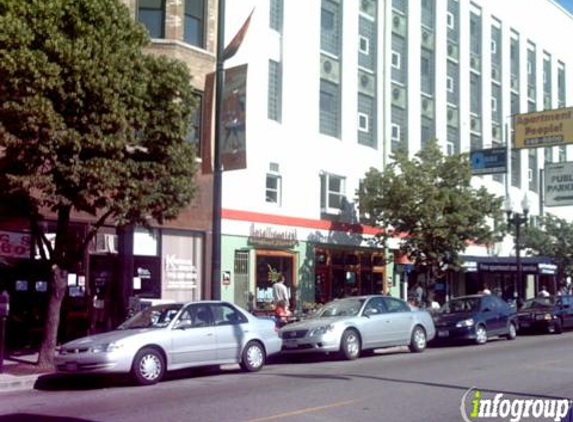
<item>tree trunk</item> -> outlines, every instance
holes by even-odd
[[[54,354],[57,343],[58,327],[59,329],[61,305],[66,292],[67,282],[67,271],[61,269],[58,265],[54,264],[52,268],[50,284],[50,292],[43,337],[38,360],[38,366],[43,369],[50,370],[54,370]]]

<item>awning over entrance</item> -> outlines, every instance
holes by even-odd
[[[494,257],[472,256],[460,256],[463,261],[463,266],[466,272],[517,272],[517,266],[516,257]],[[555,275],[557,271],[557,266],[550,257],[521,257],[522,273],[545,275]]]

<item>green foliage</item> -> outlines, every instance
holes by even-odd
[[[67,285],[66,271],[74,268],[99,228],[106,223],[148,225],[153,218],[159,222],[175,217],[194,195],[195,154],[193,146],[184,140],[190,131],[191,113],[195,105],[188,68],[181,62],[144,54],[142,49],[150,43],[146,30],[132,19],[126,6],[118,0],[0,0],[0,204],[3,211],[27,217],[44,260],[51,264],[50,296],[43,339],[39,356],[39,365],[47,367],[52,365],[61,305]],[[94,216],[91,228],[83,239],[70,239],[70,221],[73,211]],[[42,222],[49,212],[57,216],[55,247],[47,240]]]
[[[43,208],[57,212],[67,207],[96,216],[108,216],[120,224],[128,223],[145,224],[151,218],[161,221],[174,217],[191,200],[195,189],[192,179],[195,172],[194,148],[184,140],[190,128],[190,114],[195,103],[186,66],[179,62],[144,54],[142,50],[149,42],[146,30],[132,19],[127,8],[117,0],[5,0],[0,3],[0,145],[5,154],[0,159],[0,186],[5,203],[18,201],[32,218],[40,218]]]
[[[563,282],[567,276],[573,276],[573,224],[565,220],[549,214],[538,219],[538,224],[534,226],[529,226],[525,228],[523,235],[523,245],[531,255],[552,257],[555,262],[558,266],[558,279]]]
[[[501,227],[502,216],[501,205],[503,199],[487,192],[485,188],[474,189],[471,185],[471,172],[467,155],[444,156],[436,141],[431,141],[410,160],[405,150],[400,150],[394,155],[392,163],[387,166],[383,173],[375,169],[370,169],[357,192],[357,197],[361,212],[368,216],[370,223],[380,227],[385,233],[382,242],[389,236],[404,236],[401,248],[421,271],[434,273],[447,266],[454,267],[459,264],[458,254],[471,242],[491,244],[496,239],[497,232],[491,227]]]

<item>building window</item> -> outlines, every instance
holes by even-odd
[[[345,197],[344,193],[345,187],[345,178],[343,177],[327,173],[321,175],[321,211],[328,214],[338,214],[341,209],[342,211],[345,201]]]
[[[392,123],[391,126],[391,141],[394,142],[399,142],[400,140],[400,135],[401,129],[399,125],[394,123]]]
[[[138,11],[138,19],[147,29],[151,38],[164,38],[165,23],[165,4],[164,0],[139,0]]]
[[[283,0],[270,0],[270,15],[269,24],[270,28],[279,32],[283,31],[282,30],[283,18]]]
[[[455,18],[453,14],[454,13],[449,12],[448,11],[446,16],[447,18],[447,27],[452,30],[455,29]]]
[[[196,153],[197,157],[201,157],[201,149],[200,151],[201,143],[201,121],[203,106],[203,97],[202,93],[196,93],[197,103],[197,107],[192,111],[191,116],[191,121],[190,130],[188,134],[185,139],[187,142],[192,143],[196,145]]]
[[[497,54],[497,42],[495,40],[491,40],[491,53],[493,54]]]
[[[189,44],[199,47],[204,47],[204,24],[205,18],[204,14],[205,10],[204,5],[204,0],[186,0],[185,3],[184,32],[184,41]]]
[[[363,36],[360,36],[359,39],[359,51],[364,54],[368,55],[369,53],[370,48],[369,43],[369,39]]]
[[[452,77],[448,76],[446,80],[446,83],[448,92],[453,93],[454,91],[454,80]]]
[[[336,57],[340,57],[341,47],[341,5],[331,0],[322,0],[321,19],[321,50],[330,53]]]
[[[391,66],[396,69],[400,69],[401,67],[401,57],[400,53],[393,51],[392,50],[391,57]]]
[[[321,79],[320,86],[320,133],[336,137],[340,137],[340,109],[339,104],[340,90],[338,85]]]
[[[279,205],[281,204],[281,190],[282,180],[280,175],[275,173],[268,173],[266,176],[266,188],[265,195],[267,203],[271,203]]]
[[[369,120],[370,120],[368,114],[358,112],[358,129],[359,131],[368,133],[369,131],[369,125],[370,127]]]
[[[497,110],[497,98],[491,98],[491,102],[492,112],[496,112]]]
[[[277,121],[281,122],[282,100],[282,80],[281,63],[269,59],[268,93],[268,118]]]

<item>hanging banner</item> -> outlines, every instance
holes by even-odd
[[[561,109],[549,110],[524,114],[517,114],[514,119],[515,149],[559,146],[573,142],[573,108],[563,108]]]
[[[214,155],[212,138],[213,140],[213,129],[214,97],[215,71],[206,75],[203,100],[202,121],[201,140],[202,170],[203,174],[208,174],[213,172],[213,159]]]
[[[221,139],[219,139],[221,151],[221,157],[224,171],[242,169],[246,169],[246,95],[247,73],[247,64],[225,70],[225,79],[222,97],[220,131]]]
[[[254,7],[253,9],[237,33],[231,41],[224,50],[222,56],[223,61],[229,59],[235,55],[239,49],[245,37],[250,24],[251,18],[254,11]]]

